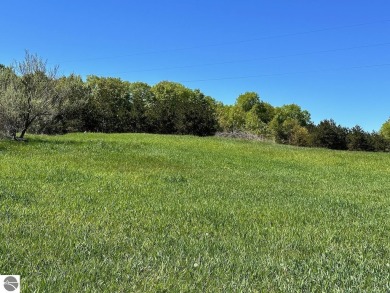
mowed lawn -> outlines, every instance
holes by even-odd
[[[21,274],[23,292],[390,292],[390,154],[335,151],[292,147],[266,143],[209,137],[173,136],[141,134],[80,134],[59,136],[29,136],[28,143],[0,142],[0,274]]]

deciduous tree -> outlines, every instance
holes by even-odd
[[[389,139],[390,141],[390,118],[381,126],[380,133],[381,135],[387,139]]]
[[[243,94],[242,94],[238,97],[236,101],[236,105],[241,108],[244,112],[249,112],[254,106],[259,104],[260,102],[260,98],[258,94],[254,92],[247,92]]]
[[[115,132],[125,132],[130,130],[129,120],[131,107],[129,96],[129,91],[130,83],[117,78],[104,77],[100,77],[92,75],[87,77],[87,82],[86,82],[90,92],[90,96],[88,99],[88,111],[85,123],[88,131]]]
[[[51,117],[56,115],[61,98],[56,89],[56,82],[57,68],[47,68],[47,62],[39,57],[26,51],[25,57],[23,61],[17,62],[10,68],[5,70],[1,70],[0,77],[1,90],[0,93],[0,111],[3,116],[5,129],[8,134],[16,140],[17,134],[19,132],[19,139],[23,139],[25,134],[32,124],[42,117]]]
[[[130,114],[129,119],[129,123],[132,131],[137,132],[150,132],[152,129],[152,121],[149,121],[147,113],[151,111],[148,110],[152,107],[153,100],[154,100],[152,91],[151,90],[151,86],[145,83],[141,82],[130,83],[129,90]]]
[[[275,109],[275,114],[273,118],[269,124],[271,129],[274,133],[275,139],[278,142],[283,143],[287,143],[290,139],[291,132],[295,125],[302,127],[306,127],[310,122],[310,114],[307,110],[302,110],[298,105],[294,104],[289,104],[291,105],[286,105],[279,107]]]

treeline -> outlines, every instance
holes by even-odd
[[[213,135],[217,128],[217,122],[214,113],[214,101],[198,90],[191,90],[178,83],[164,81],[152,86],[142,82],[136,82],[132,83],[116,78],[92,76],[88,76],[85,82],[78,76],[63,77],[59,81],[59,86],[71,90],[67,97],[60,106],[56,115],[52,116],[51,121],[38,122],[34,128],[34,132],[51,134],[83,131],[112,133],[131,132],[142,132],[166,134],[190,134],[202,136]]]
[[[10,67],[0,66],[0,132],[15,139],[23,139],[27,130],[32,133],[60,134],[70,132],[88,131],[95,132],[143,132],[167,134],[190,134],[202,136],[213,135],[218,127],[215,112],[215,101],[198,90],[191,90],[178,83],[164,81],[152,86],[142,82],[129,83],[118,78],[90,76],[84,82],[80,76],[73,75],[56,78],[57,73],[55,69],[48,69],[45,62],[37,56],[26,53],[25,60],[17,63]]]
[[[17,140],[22,139],[27,131],[32,133],[61,134],[71,132],[142,132],[166,134],[189,134],[202,136],[213,135],[217,132],[250,133],[284,144],[321,147],[344,150],[390,151],[390,120],[384,123],[380,132],[367,133],[358,126],[350,129],[338,125],[332,120],[325,120],[316,125],[311,121],[310,113],[294,104],[275,107],[261,100],[257,93],[249,92],[239,96],[234,105],[225,105],[204,94],[199,90],[193,90],[174,82],[164,81],[152,86],[142,82],[127,82],[117,78],[92,76],[88,76],[85,81],[79,76],[73,75],[57,77],[56,69],[48,69],[45,62],[36,55],[32,55],[27,52],[25,59],[8,67],[0,65],[0,134]]]
[[[381,132],[374,132],[370,133],[363,130],[360,126],[356,126],[350,129],[337,124],[332,120],[323,120],[316,126],[311,120],[310,113],[299,106],[294,104],[286,105],[279,107],[274,107],[268,103],[261,101],[257,93],[249,92],[239,96],[234,105],[230,106],[219,104],[217,110],[218,124],[221,131],[228,132],[240,132],[256,134],[269,139],[273,139],[278,143],[309,147],[320,147],[339,150],[380,151],[390,151],[390,119],[382,125]]]

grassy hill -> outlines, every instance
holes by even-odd
[[[73,134],[62,136],[31,136],[29,143],[0,142],[0,274],[21,274],[24,292],[303,292],[390,292],[390,155],[382,153],[347,152],[299,148],[265,143],[218,138],[137,134]]]

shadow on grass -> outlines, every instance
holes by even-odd
[[[35,145],[41,144],[58,145],[81,145],[85,143],[85,141],[76,140],[68,139],[70,138],[62,139],[57,139],[60,137],[57,135],[55,136],[35,137],[28,137],[26,141],[24,141],[28,144]]]
[[[22,140],[4,139],[0,140],[0,152],[4,152],[14,148],[25,147],[36,147],[43,146],[47,147],[54,146],[52,147],[59,146],[79,146],[84,144],[87,142],[80,140],[75,140],[67,138],[65,139],[58,135],[48,136],[50,135],[40,136],[29,136]]]

